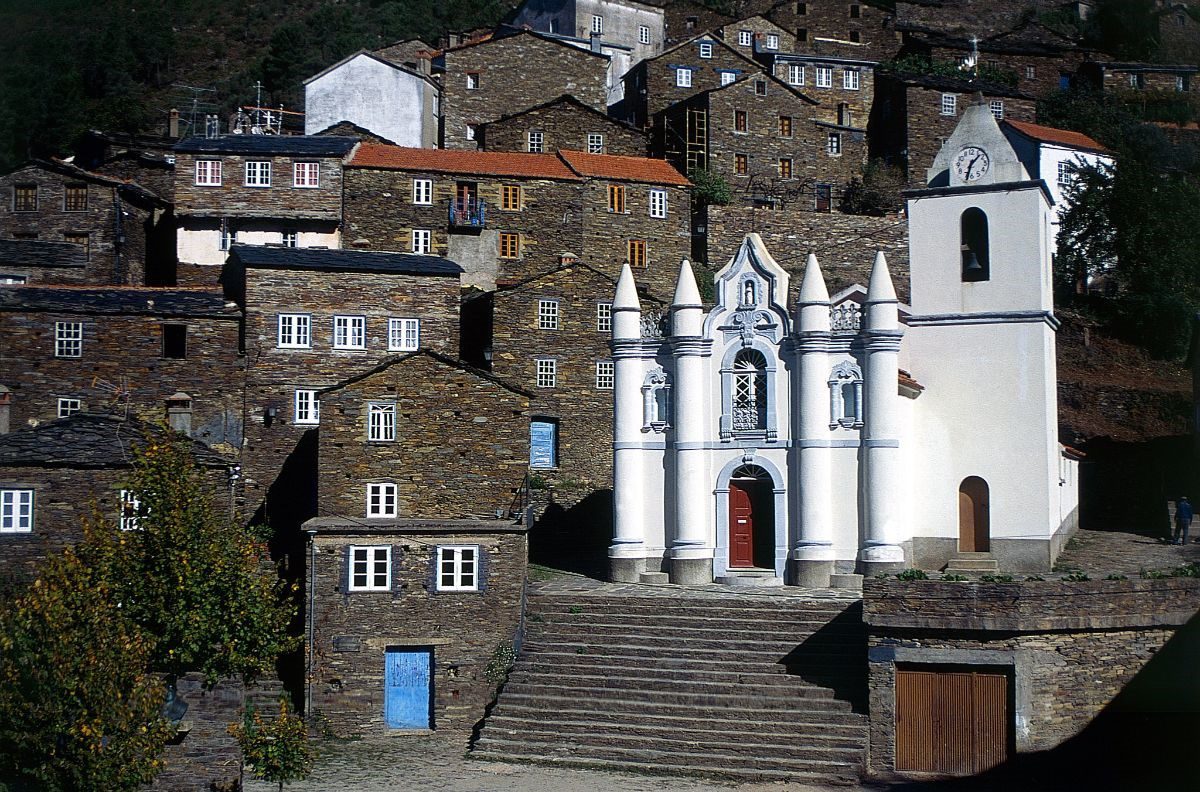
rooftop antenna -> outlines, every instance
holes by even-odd
[[[971,46],[971,53],[960,63],[959,70],[969,72],[971,81],[975,81],[978,77],[978,70],[979,52],[978,48],[979,40],[977,36],[973,35],[970,40]]]
[[[172,86],[192,93],[191,101],[190,120],[189,132],[194,134],[197,127],[198,114],[200,113],[201,105],[200,96],[205,93],[217,93],[215,88],[188,85],[179,83],[176,83]],[[203,104],[206,109],[213,103],[205,101]]]

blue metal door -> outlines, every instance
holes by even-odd
[[[396,649],[388,648],[385,654],[385,720],[388,728],[405,729],[430,729],[432,649]]]

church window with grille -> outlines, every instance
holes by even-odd
[[[747,431],[766,430],[767,395],[766,380],[766,362],[762,354],[755,350],[744,350],[735,357],[733,381],[733,403],[732,424],[734,432]]]

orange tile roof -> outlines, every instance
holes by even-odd
[[[555,154],[541,154],[416,148],[364,143],[358,149],[349,163],[348,167],[445,172],[449,173],[537,178],[578,181],[580,177],[569,168]]]
[[[558,153],[571,169],[581,176],[681,186],[688,186],[690,183],[686,177],[664,160],[627,156],[592,154],[569,150],[562,150]]]
[[[1103,153],[1109,153],[1109,150],[1096,140],[1082,133],[1013,120],[1006,120],[1006,123],[1027,136],[1036,140]]]

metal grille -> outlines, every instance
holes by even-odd
[[[966,671],[957,672],[896,669],[896,769],[965,775],[982,772],[1006,760],[1009,752],[1008,675],[1002,672]]]

